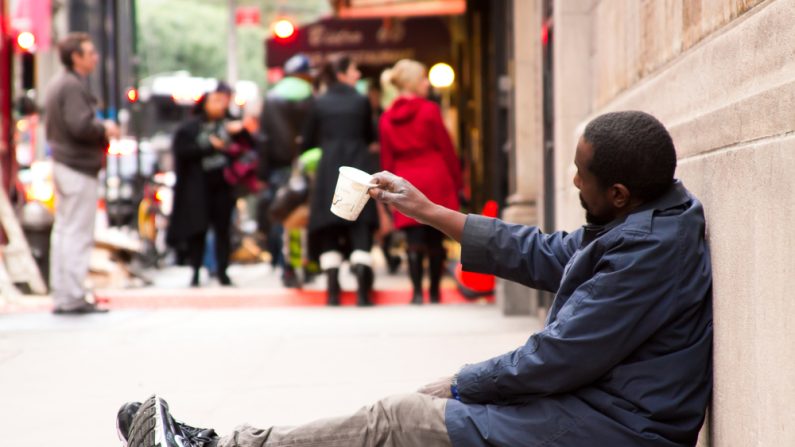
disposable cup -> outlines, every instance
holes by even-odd
[[[367,190],[377,185],[372,183],[372,176],[361,170],[351,167],[344,166],[339,168],[339,174],[334,195],[330,209],[332,213],[346,220],[353,221],[357,219],[370,197]]]

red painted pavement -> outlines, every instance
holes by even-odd
[[[296,307],[317,307],[326,305],[325,291],[319,290],[278,289],[268,290],[223,288],[206,288],[202,289],[144,289],[98,290],[95,294],[100,307],[112,309],[156,309],[179,308],[212,309],[239,308]],[[0,314],[50,311],[52,307],[51,300],[44,298],[22,298],[23,303],[0,305]],[[412,296],[408,290],[378,290],[374,292],[373,301],[375,306],[394,305],[408,305]],[[457,304],[475,301],[493,302],[493,297],[477,300],[470,300],[461,295],[455,288],[442,289],[441,304]],[[356,298],[355,292],[343,292],[341,299],[342,306],[355,306]]]

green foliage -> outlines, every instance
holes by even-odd
[[[141,0],[138,3],[139,47],[142,77],[162,72],[180,70],[188,70],[194,75],[199,76],[224,78],[226,69],[226,12],[222,5],[216,5],[197,3],[190,0]]]
[[[138,45],[140,56],[140,76],[144,77],[163,72],[186,70],[195,76],[226,78],[228,10],[228,2],[224,0],[137,0],[138,16]],[[237,28],[237,48],[238,78],[252,80],[263,86],[265,81],[264,54],[264,40],[269,35],[268,25],[275,17],[286,15],[301,23],[311,22],[320,15],[329,11],[328,0],[292,0],[288,1],[236,0],[237,6],[260,6],[262,24],[258,26],[248,26]]]

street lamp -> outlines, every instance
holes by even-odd
[[[295,32],[295,26],[290,20],[286,19],[280,19],[275,22],[272,26],[272,30],[275,37],[281,40],[286,40],[290,39],[294,36]]]
[[[453,68],[449,65],[445,63],[438,63],[433,65],[429,71],[429,80],[432,86],[436,88],[449,88],[453,83],[455,79],[455,74]]]
[[[17,39],[17,44],[20,50],[24,52],[33,52],[36,42],[35,35],[29,31],[25,31],[18,34]]]

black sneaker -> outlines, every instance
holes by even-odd
[[[100,313],[107,313],[108,309],[99,308],[95,303],[83,302],[78,306],[74,308],[68,309],[64,309],[57,307],[53,309],[52,313],[56,315],[82,315]]]
[[[142,404],[139,402],[128,402],[121,407],[118,412],[116,421],[118,438],[122,441],[122,445],[126,447],[129,436],[130,429],[134,417]]]
[[[170,415],[167,402],[161,398],[155,395],[146,400],[136,412],[129,427],[125,447],[216,447],[219,438],[214,430],[193,427],[177,421]],[[121,425],[121,421],[117,421],[117,425]]]
[[[282,283],[285,288],[291,288],[300,289],[302,284],[295,270],[292,266],[285,266],[281,277]]]

